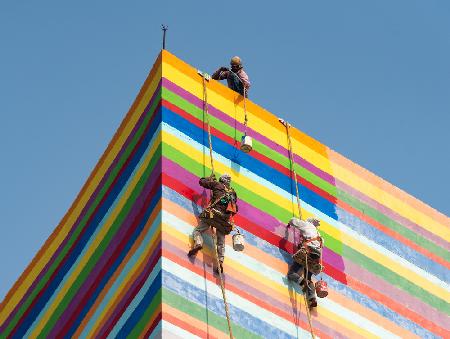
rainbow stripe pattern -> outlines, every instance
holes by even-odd
[[[0,338],[40,337],[122,337],[227,338],[228,331],[218,278],[213,273],[212,239],[207,235],[205,248],[193,260],[185,256],[191,245],[190,234],[198,222],[197,216],[208,199],[208,193],[198,185],[198,178],[210,174],[208,137],[203,110],[203,83],[196,70],[166,51],[162,51],[136,99],[108,147],[64,218],[4,299],[0,307]],[[325,240],[323,278],[329,285],[329,297],[318,300],[318,308],[311,313],[315,335],[322,338],[365,337],[450,338],[450,289],[449,218],[352,162],[293,127],[291,132],[303,217],[316,216],[322,221],[321,232]],[[233,252],[230,236],[226,242],[225,283],[233,331],[236,338],[293,338],[310,336],[301,290],[285,279],[294,246],[294,235],[285,225],[296,212],[295,188],[291,177],[286,130],[276,117],[251,101],[247,101],[248,133],[253,139],[253,151],[247,154],[239,150],[244,118],[242,97],[215,81],[209,81],[207,87],[215,169],[218,174],[231,173],[240,209],[235,221],[246,237],[245,252]]]

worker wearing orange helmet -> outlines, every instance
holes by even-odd
[[[229,88],[239,93],[248,97],[248,90],[251,84],[250,85],[249,77],[243,69],[242,61],[239,56],[234,56],[230,62],[230,70],[226,67],[220,67],[217,71],[212,74],[212,79],[218,80],[222,80],[226,79],[228,84]]]

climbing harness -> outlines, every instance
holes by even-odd
[[[291,166],[293,174],[295,185],[298,211],[300,220],[302,220],[301,204],[299,194],[297,179],[297,175],[294,167],[295,163],[294,161],[292,147],[292,143],[290,135],[290,124],[286,121],[280,119],[280,122],[285,125],[287,133],[288,139],[288,143]],[[307,299],[306,292],[303,295],[307,316],[311,335],[313,339],[315,338],[310,311],[309,304]],[[305,270],[304,275],[305,273],[304,279],[307,290],[309,288],[308,279],[308,257],[306,254],[305,259]]]
[[[207,92],[207,82],[212,78],[206,73],[204,73],[198,70],[198,74],[202,75],[203,81],[203,109],[208,131],[208,136],[210,156],[212,175],[214,175],[213,150],[212,147],[211,133],[210,128],[208,109]],[[229,311],[222,274],[218,255],[216,239],[216,235],[214,229],[212,229],[212,235],[213,243],[218,271],[222,294],[224,303],[229,332],[230,338],[233,339],[233,337],[230,318]],[[215,205],[219,200],[223,197],[221,197],[215,201]]]

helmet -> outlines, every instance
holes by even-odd
[[[229,174],[225,173],[226,174],[221,175],[219,179],[219,182],[221,182],[225,184],[230,184],[231,180],[231,176]]]
[[[239,56],[236,56],[232,57],[230,61],[230,65],[235,67],[242,67],[242,62]]]
[[[313,217],[309,218],[306,221],[312,224],[317,227],[320,226],[320,220],[317,219]]]

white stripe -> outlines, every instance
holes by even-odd
[[[425,279],[445,289],[450,290],[450,285],[428,272],[415,265],[384,247],[379,245],[370,239],[359,234],[349,227],[339,221],[332,218],[308,204],[302,200],[301,202],[304,209],[333,226],[340,231],[345,233],[351,237],[355,238],[365,245],[377,251],[380,255],[385,256],[398,263]],[[239,176],[243,176],[261,185],[266,187],[278,195],[291,201],[292,195],[286,191],[266,180],[258,176],[244,167],[240,166]],[[162,130],[170,134],[188,144],[197,150],[202,152],[205,147],[175,128],[162,121]],[[232,161],[213,151],[214,160],[221,163],[225,166],[232,168]],[[272,200],[276,201],[277,197]]]
[[[227,300],[229,303],[245,312],[278,329],[291,335],[296,336],[297,332],[296,326],[292,323],[262,308],[239,296],[231,291],[227,290]],[[209,281],[189,270],[171,261],[170,259],[163,257],[162,264],[162,269],[167,271],[173,274],[179,278],[195,286],[204,286],[205,282],[208,293],[217,298],[222,300],[222,294],[219,286]],[[308,335],[310,333],[300,328],[299,329],[304,335]]]
[[[337,308],[336,303],[326,298],[319,300],[320,306],[332,313],[338,314],[340,316],[360,328],[362,328],[369,332],[374,333],[383,337],[397,337],[393,333],[388,331],[382,327],[346,308],[341,305]],[[285,276],[279,272],[249,256],[244,253],[246,252],[237,252],[227,245],[226,248],[226,257],[236,262],[250,270],[262,275],[268,280],[283,287],[286,287]],[[163,209],[162,214],[162,222],[168,224],[173,228],[188,236],[192,231],[192,226]]]
[[[176,336],[178,336],[175,338],[193,338],[191,339],[199,338],[201,338],[191,333],[167,321],[163,320],[162,321],[162,333],[164,338],[174,338],[174,337],[166,335],[165,331],[167,331]]]

